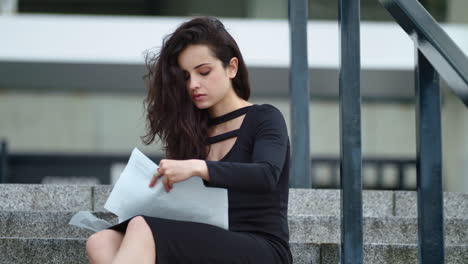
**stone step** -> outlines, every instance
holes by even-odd
[[[0,237],[26,237],[49,238],[87,238],[93,232],[83,229],[68,224],[75,212],[25,211],[0,211]],[[365,217],[363,222],[364,224],[364,241],[370,243],[395,243],[406,244],[417,243],[417,218],[381,217]],[[290,239],[293,242],[326,243],[338,243],[340,240],[340,217],[326,216],[289,215]],[[468,244],[468,219],[447,219],[445,222],[445,244],[452,245]],[[95,215],[112,223],[117,223],[117,219],[112,213],[95,212]]]
[[[58,263],[89,263],[86,256],[85,246],[86,240],[81,238],[71,238],[67,239],[61,238],[18,238],[0,237],[0,263],[47,263],[51,264]],[[417,263],[417,248],[416,244],[372,244],[366,243],[363,248],[364,252],[364,263],[369,264],[398,264]],[[292,242],[291,247],[295,264],[339,264],[339,245],[336,243],[327,244],[305,243],[298,243]],[[461,245],[459,246],[446,246],[445,251],[446,259],[445,264],[465,264],[468,257],[468,245]]]
[[[363,234],[364,242],[369,243],[411,244],[416,244],[418,240],[418,233],[417,218],[383,217],[364,217],[363,222]],[[290,241],[294,242],[327,243],[336,243],[340,242],[341,233],[340,228],[340,218],[329,216],[307,216],[289,216]],[[446,245],[468,245],[468,219],[457,219],[451,218],[445,220],[445,241]]]
[[[51,185],[29,184],[0,184],[0,210],[14,210],[21,211],[38,210],[61,211],[104,211],[103,206],[111,190],[111,185]],[[363,215],[370,217],[396,216],[401,217],[416,217],[416,192],[406,191],[363,191]],[[289,215],[295,215],[340,216],[340,190],[308,189],[290,189],[289,204]],[[468,218],[468,194],[460,193],[444,193],[445,218]]]
[[[0,184],[0,210],[22,210],[26,211],[31,210],[71,211],[93,210],[93,186],[75,185],[52,185],[30,184]]]
[[[71,219],[76,212],[72,211],[0,211],[0,237],[24,237],[47,238],[88,238],[93,232],[89,230],[81,228],[68,224]],[[117,224],[117,218],[113,213],[97,212],[93,212],[94,215],[113,224]]]

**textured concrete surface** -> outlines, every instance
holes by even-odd
[[[397,264],[418,263],[418,250],[416,244],[404,245],[405,244],[396,245],[374,244],[369,244],[364,246],[364,263],[375,264],[373,263],[393,264]],[[466,264],[468,259],[468,247],[465,245],[461,246],[446,246],[445,251],[445,264]]]
[[[112,185],[96,185],[88,186],[72,185],[0,184],[0,210],[38,210],[71,211],[85,210],[104,211],[103,207],[111,190]],[[363,214],[367,217],[382,217],[395,215],[401,217],[416,217],[416,192],[402,191],[363,191]],[[288,214],[295,215],[340,216],[340,190],[298,189],[290,189],[289,205]],[[460,193],[449,193],[444,193],[445,214],[446,218],[468,218],[468,194]]]
[[[29,238],[0,238],[0,259],[0,264],[23,263],[21,264],[34,263],[48,263],[52,264],[75,263],[89,263],[86,255],[85,246],[85,239],[51,239]]]
[[[85,248],[86,239],[62,239],[20,238],[0,238],[0,264],[7,263],[88,263]],[[364,263],[369,264],[398,264],[417,263],[417,246],[414,244],[364,244]],[[328,264],[339,264],[339,244],[291,243],[291,250],[295,264],[313,264],[317,263]],[[465,264],[468,257],[468,245],[461,246],[446,246],[446,264]]]
[[[371,243],[389,243],[402,244],[417,243],[417,219],[413,218],[400,218],[388,217],[386,218],[363,218],[363,224],[364,242]]]
[[[67,224],[76,211],[94,209],[97,216],[110,221],[116,221],[115,216],[110,213],[103,212],[103,206],[111,189],[110,185],[79,186],[55,185],[33,185],[5,184],[0,186],[0,253],[0,263],[88,263],[85,252],[85,239],[92,233]],[[364,263],[417,263],[417,243],[416,192],[365,191],[363,195],[364,211]],[[317,190],[291,189],[289,217],[291,236],[291,246],[295,263],[339,263],[340,221],[339,214],[339,190]],[[445,193],[445,224],[446,264],[467,264],[468,254],[468,195],[457,193]]]
[[[93,203],[93,210],[96,211],[108,211],[104,209],[104,205],[107,200],[108,196],[109,196],[112,189],[112,185],[97,185],[93,186],[93,198],[94,196]]]
[[[72,217],[77,212],[70,212],[30,211],[0,211],[0,237],[17,237],[54,238],[86,238],[94,232],[74,226],[68,224]],[[117,219],[112,213],[95,212],[94,214],[99,218],[103,219],[113,224],[117,223]]]
[[[340,216],[340,190],[308,189],[290,189],[289,196],[289,203],[288,214],[293,215],[305,214],[310,215],[333,216]],[[372,216],[376,217],[381,216],[389,216],[393,215],[393,192],[389,191],[363,191],[363,216]]]
[[[459,245],[461,246],[456,246],[446,247],[445,254],[445,263],[448,264],[464,264],[468,263],[468,245]]]
[[[293,263],[298,264],[313,264],[320,263],[320,246],[319,244],[309,243],[290,243],[291,251],[293,258]]]
[[[391,245],[373,244],[365,245],[363,250],[364,258],[364,263],[370,263],[374,264],[378,263],[393,264],[399,264],[418,263],[417,254],[417,249],[416,245]]]
[[[444,192],[444,214],[446,218],[468,218],[468,193]],[[413,191],[395,191],[395,215],[402,217],[417,217],[417,193]]]
[[[363,253],[364,264],[407,264],[411,263],[418,264],[417,249],[417,244],[364,244]],[[468,259],[468,246],[464,245],[462,246],[446,246],[445,251],[445,264],[467,264],[466,260]],[[322,244],[320,248],[321,256],[321,264],[339,264],[340,252],[339,244]]]
[[[363,215],[370,217],[378,217],[391,216],[393,213],[393,191],[375,191],[367,190],[363,192]]]
[[[324,244],[321,244],[320,246],[321,260],[320,264],[336,264],[340,263],[340,251],[339,244],[337,243],[328,243]]]
[[[0,211],[0,237],[29,237],[52,238],[87,238],[92,232],[68,224],[75,212],[23,211]],[[364,242],[369,243],[393,243],[406,244],[417,243],[417,219],[413,218],[398,218],[394,217],[380,218],[370,218],[364,218]],[[290,242],[313,243],[338,243],[340,240],[340,221],[339,217],[324,216],[289,216]],[[445,241],[446,245],[468,244],[468,220],[464,219],[448,219],[445,223]],[[112,213],[98,212],[93,212],[96,216],[114,224],[117,223],[117,218]]]
[[[290,233],[290,241],[293,242],[321,243],[337,243],[340,239],[340,223],[338,217],[326,216],[291,216],[291,214],[288,218]]]
[[[0,252],[5,252],[5,254],[0,254],[0,263],[50,263],[48,264],[57,263],[89,263],[86,256],[85,245],[86,239],[40,239],[36,238],[32,239],[20,238],[0,238]],[[303,264],[320,263],[320,246],[315,244],[307,244],[294,243],[290,246],[295,264]]]
[[[0,184],[0,210],[41,210],[64,211],[69,211],[92,210],[91,186],[65,185],[43,185],[37,184],[33,185],[19,184]]]
[[[444,220],[444,226],[445,238],[444,236],[445,241],[445,245],[459,245],[463,244],[468,245],[468,219],[453,219],[449,218]]]
[[[413,244],[417,243],[417,218],[407,218],[387,217],[383,218],[365,217],[363,220],[363,234],[365,243]],[[293,216],[289,215],[290,240],[295,242],[324,243],[338,243],[341,237],[340,224],[340,217],[302,216]],[[468,221],[465,219],[447,219],[445,222],[445,241],[446,245],[451,245],[468,244]]]

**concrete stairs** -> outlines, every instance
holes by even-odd
[[[0,186],[0,253],[0,263],[88,263],[85,250],[86,239],[92,232],[68,225],[69,220],[77,211],[86,210],[93,211],[94,214],[111,222],[117,222],[116,217],[103,209],[103,205],[110,191],[110,185],[29,185],[5,184]],[[417,263],[417,238],[416,193],[403,191],[363,191],[364,219],[364,263]],[[338,190],[318,190],[290,189],[289,215],[290,239],[295,263],[339,263],[340,217]],[[468,264],[468,194],[454,193],[445,193],[445,229],[446,263]]]

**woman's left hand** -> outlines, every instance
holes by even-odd
[[[180,160],[162,159],[159,164],[159,167],[157,171],[153,176],[150,182],[149,187],[154,187],[157,181],[161,176],[166,176],[163,179],[162,183],[167,193],[173,188],[173,184],[179,182],[184,181],[195,175],[196,160]]]

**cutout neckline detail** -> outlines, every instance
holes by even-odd
[[[247,114],[249,111],[254,105],[254,104],[249,106],[243,107],[233,111],[221,116],[209,119],[209,123],[208,124],[209,126],[214,125],[231,120],[242,115]],[[231,138],[240,136],[239,135],[241,130],[244,125],[245,121],[245,116],[244,119],[241,124],[241,126],[237,129],[230,131],[226,132],[213,136],[207,138],[207,142],[209,145]],[[237,143],[237,139],[235,143],[233,146]]]
[[[211,118],[211,116],[208,120],[208,126],[211,126],[219,124],[236,118],[244,114],[246,114],[253,105],[249,105],[235,110],[220,116]]]

